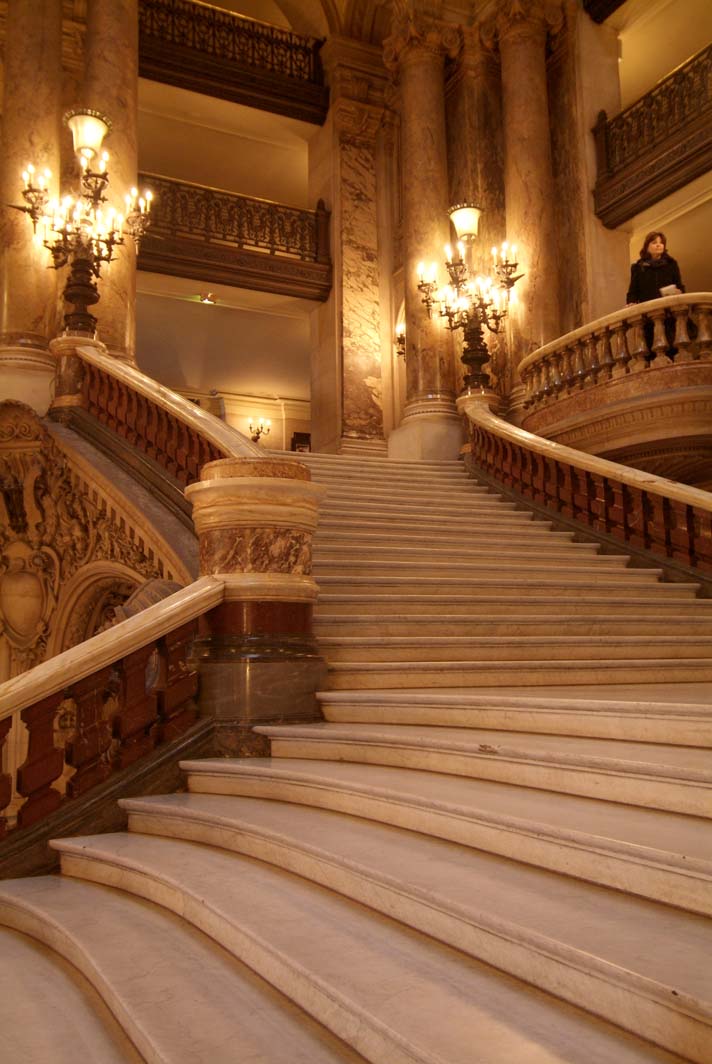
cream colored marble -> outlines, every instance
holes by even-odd
[[[199,537],[205,532],[222,529],[263,527],[286,528],[311,532],[316,528],[319,501],[325,493],[323,487],[307,481],[279,479],[270,477],[233,477],[228,479],[200,481],[190,485],[184,491],[193,508],[193,519]]]
[[[248,572],[219,574],[224,586],[224,602],[243,601],[315,602],[318,594],[318,585],[312,577],[296,573],[267,572],[263,573]]]

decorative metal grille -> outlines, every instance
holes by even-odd
[[[193,49],[220,59],[254,67],[275,74],[319,85],[323,83],[322,69],[318,56],[320,41],[249,19],[239,15],[190,0],[139,0],[139,30],[141,35],[156,38],[162,42]]]
[[[679,131],[680,127],[700,116],[712,103],[712,45],[695,56],[630,107],[606,123],[606,158],[608,172],[615,172],[648,152],[657,144]]]
[[[328,261],[328,250],[321,248],[319,220],[326,212],[304,210],[152,175],[141,175],[141,183],[145,181],[154,193],[151,232],[152,236],[181,237],[296,258],[309,262]]]

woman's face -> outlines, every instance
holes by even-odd
[[[654,259],[660,258],[665,251],[665,244],[658,234],[647,244],[647,253]]]

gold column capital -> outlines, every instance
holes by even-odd
[[[384,42],[383,60],[387,69],[395,74],[402,65],[422,62],[425,57],[456,58],[462,46],[462,34],[460,26],[426,16],[418,15],[410,6],[394,17],[394,31]]]
[[[483,39],[490,44],[496,37],[499,41],[517,39],[535,39],[550,32],[557,33],[563,24],[564,14],[562,0],[502,0],[497,4],[497,13],[482,26]]]

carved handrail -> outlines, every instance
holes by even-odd
[[[596,212],[608,227],[614,227],[709,169],[712,140],[710,125],[712,118],[712,45],[708,45],[620,114],[609,119],[603,110],[593,131],[596,146],[597,178],[595,193]]]
[[[572,449],[532,434],[495,416],[483,400],[476,397],[458,399],[458,408],[468,415],[473,462],[496,481],[554,512],[621,541],[704,572],[712,572],[712,494]]]
[[[677,351],[673,358],[676,365],[699,361],[709,361],[712,357],[712,292],[680,294],[629,306],[570,332],[526,356],[519,365],[518,371],[525,389],[525,407],[537,409],[578,391],[632,374],[670,364],[668,332]]]
[[[140,181],[149,185],[154,195],[154,206],[152,212],[151,238],[180,238],[219,244],[227,248],[256,250],[278,256],[287,256],[307,262],[326,263],[330,262],[329,243],[329,214],[321,201],[315,210],[308,210],[148,173],[140,174]]]
[[[275,74],[317,85],[323,84],[323,73],[318,52],[320,41],[193,0],[139,0],[139,32],[142,37],[153,37],[165,44],[186,47],[216,58],[250,66]]]
[[[197,675],[187,661],[199,617],[224,601],[224,582],[215,577],[204,577],[140,613],[0,685],[0,752],[3,761],[0,776],[0,837],[13,827],[27,827],[162,744],[180,736],[197,719]]]
[[[243,434],[126,363],[106,355],[86,343],[75,348],[81,367],[79,384],[60,383],[70,391],[80,388],[81,405],[101,423],[154,460],[183,486],[198,480],[202,466],[207,462],[222,458],[249,456],[264,457],[263,452]],[[76,395],[56,397],[54,409],[60,411],[76,404]],[[77,371],[73,368],[66,373],[70,376]]]

